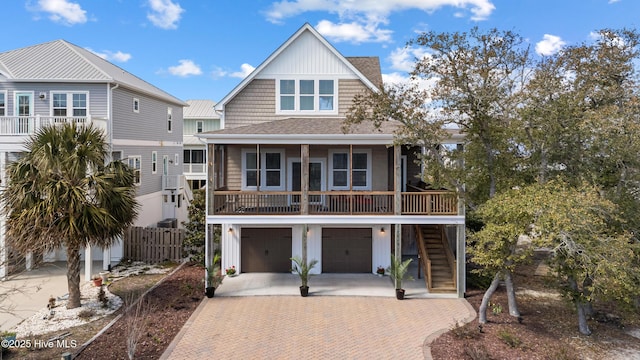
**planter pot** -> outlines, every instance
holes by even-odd
[[[101,286],[103,281],[102,278],[95,278],[97,279],[93,279],[94,286],[99,287]]]
[[[213,298],[215,293],[215,288],[213,287],[207,287],[205,290],[205,294],[207,297],[208,298]]]
[[[402,300],[404,299],[405,291],[404,289],[396,289],[396,297],[398,300]]]
[[[308,286],[300,286],[300,293],[302,297],[306,297],[308,296],[309,288]]]

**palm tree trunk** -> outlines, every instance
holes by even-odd
[[[80,251],[79,246],[75,245],[67,244],[67,277],[69,297],[68,299],[67,308],[70,309],[76,308],[81,306],[80,295]]]

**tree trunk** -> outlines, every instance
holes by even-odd
[[[505,271],[505,283],[507,291],[508,304],[509,308],[509,315],[516,317],[521,317],[517,306],[515,291],[513,284],[513,280],[512,275],[510,271]]]
[[[479,324],[487,324],[487,317],[486,312],[490,299],[496,290],[499,284],[500,278],[500,272],[497,272],[494,277],[490,286],[486,291],[483,297],[481,304],[479,308]]]
[[[68,309],[76,308],[81,306],[80,295],[80,251],[79,246],[75,245],[67,244],[67,271],[68,293],[69,294],[67,306]]]
[[[591,335],[591,332],[588,325],[587,320],[587,308],[586,310],[587,303],[578,300],[576,304],[577,308],[578,319],[579,329],[580,333],[584,335]]]
[[[590,306],[589,302],[582,300],[583,294],[578,287],[576,281],[573,277],[569,277],[568,280],[569,286],[574,293],[572,297],[577,310],[579,330],[581,334],[586,335],[592,335],[588,325],[587,320],[587,313],[589,312]]]

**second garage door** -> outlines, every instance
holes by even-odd
[[[241,231],[241,254],[242,272],[291,272],[291,247],[292,241],[291,228],[243,228]]]
[[[370,273],[372,270],[371,260],[372,256],[372,234],[371,229],[345,228],[322,228],[322,272],[331,273]]]

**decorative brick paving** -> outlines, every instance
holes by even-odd
[[[400,301],[392,298],[368,297],[311,296],[304,298],[297,296],[255,296],[251,297],[219,297],[205,299],[163,355],[163,359],[281,359],[286,358],[331,359],[430,359],[430,354],[425,349],[425,339],[436,332],[449,328],[458,321],[470,321],[476,315],[465,299],[407,299]]]

